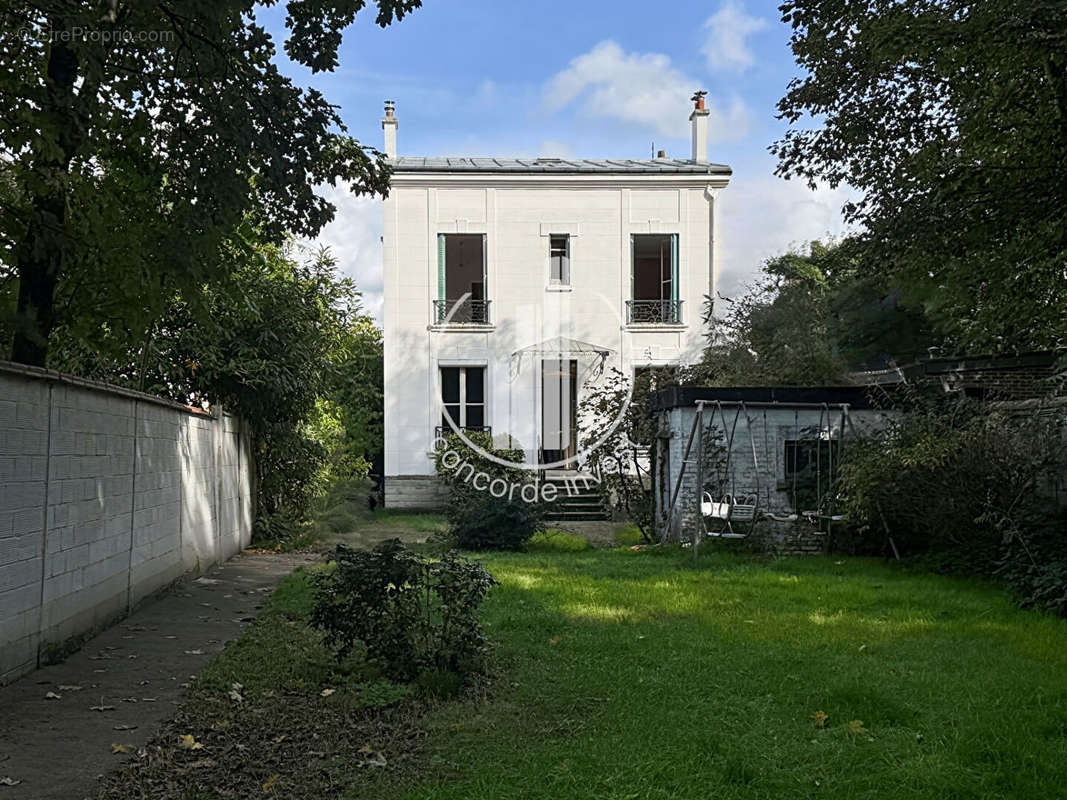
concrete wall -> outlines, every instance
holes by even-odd
[[[714,220],[717,202],[711,176],[643,176],[630,182],[619,176],[587,177],[576,183],[572,176],[477,176],[481,185],[472,185],[469,176],[431,176],[398,172],[384,207],[385,468],[387,505],[410,507],[424,504],[415,489],[433,482],[409,483],[401,493],[390,491],[391,478],[433,475],[431,444],[441,417],[439,374],[440,366],[484,366],[486,370],[486,422],[496,434],[509,433],[518,438],[530,459],[536,452],[541,420],[538,355],[516,364],[513,353],[557,336],[587,342],[611,351],[608,364],[628,374],[636,366],[689,363],[699,357],[704,341],[702,299],[714,291]],[[432,301],[437,299],[437,234],[465,233],[486,235],[486,297],[490,302],[490,325],[440,326],[433,324]],[[679,236],[679,298],[683,301],[681,324],[626,325],[626,302],[631,299],[630,235],[667,232]],[[550,284],[549,235],[570,234],[570,287]]]
[[[103,627],[184,573],[224,561],[250,542],[252,523],[252,485],[248,436],[236,418],[209,414],[135,392],[0,362],[0,684],[32,669],[73,638]]]
[[[732,430],[734,439],[729,449],[729,467],[716,472],[707,468],[704,473],[705,491],[725,479],[727,491],[732,494],[749,496],[758,493],[760,510],[782,516],[808,510],[794,508],[794,490],[786,475],[785,445],[787,441],[818,438],[840,439],[844,423],[844,448],[848,447],[848,439],[883,427],[893,412],[868,409],[850,409],[846,420],[840,408],[794,407],[784,404],[779,407],[747,407],[735,418],[739,406],[724,403],[722,413],[712,405],[705,406],[703,422],[707,438],[727,442]],[[658,472],[656,492],[657,519],[666,520],[676,485],[682,481],[672,515],[672,535],[688,537],[699,528],[699,504],[701,492],[697,490],[697,447],[695,438],[684,472],[682,466],[690,433],[696,419],[696,406],[674,407],[660,414],[661,435],[657,442],[659,463],[669,477],[666,482]],[[802,521],[795,524],[767,524],[774,548],[786,552],[814,552],[822,549],[823,537],[812,536],[812,525]]]

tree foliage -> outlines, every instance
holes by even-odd
[[[651,414],[655,392],[678,383],[676,369],[665,367],[639,370],[631,378],[612,367],[595,390],[582,393],[577,412],[581,434],[580,448],[585,455],[583,470],[593,473],[599,480],[598,487],[604,500],[636,526],[645,542],[655,542],[655,450],[656,420]]]
[[[781,6],[784,21],[793,26],[792,49],[804,74],[792,82],[778,109],[793,128],[771,148],[779,159],[779,175],[858,188],[862,197],[846,206],[846,216],[865,230],[858,240],[867,269],[893,275],[918,298],[959,349],[996,350],[1056,348],[1067,338],[1067,165],[1067,4],[1040,0],[790,0]]]
[[[847,371],[880,368],[893,361],[904,363],[922,355],[935,338],[922,312],[903,304],[900,292],[891,286],[885,275],[866,268],[861,249],[853,239],[834,243],[811,242],[807,252],[790,252],[766,261],[756,282],[737,299],[721,298],[726,310],[715,322],[702,362],[690,370],[689,381],[715,385],[813,385],[841,383]]]
[[[381,335],[371,320],[362,313],[352,281],[337,277],[335,261],[326,250],[303,254],[292,247],[260,242],[247,259],[249,244],[222,250],[230,277],[225,284],[208,284],[169,293],[159,317],[142,336],[130,338],[125,330],[98,324],[89,339],[57,333],[51,361],[62,370],[140,389],[185,403],[218,406],[245,419],[251,427],[257,475],[257,534],[276,540],[301,516],[325,479],[358,474],[380,449],[381,381]]]
[[[44,366],[51,332],[74,306],[90,307],[112,327],[140,331],[158,314],[169,286],[196,286],[224,274],[228,265],[218,251],[242,242],[232,234],[250,219],[269,240],[279,241],[283,232],[312,237],[333,217],[334,207],[314,190],[315,185],[345,183],[356,193],[387,191],[388,169],[383,156],[348,137],[338,111],[318,90],[297,88],[275,65],[276,44],[257,20],[258,6],[246,0],[187,0],[180,4],[91,0],[42,0],[8,5],[0,15],[0,198],[0,274],[14,302],[12,358]],[[292,0],[287,3],[288,57],[316,72],[334,68],[342,32],[366,3]],[[385,26],[421,5],[421,0],[376,0],[378,25]]]

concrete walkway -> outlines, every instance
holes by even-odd
[[[250,622],[273,586],[295,567],[315,561],[313,555],[241,554],[203,576],[182,582],[117,625],[92,639],[63,663],[39,669],[0,690],[0,800],[77,800],[96,796],[101,776],[132,758],[180,702],[188,682]],[[130,754],[113,753],[113,744],[130,745]]]

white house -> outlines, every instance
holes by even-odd
[[[397,156],[397,120],[392,102],[385,104],[385,148],[394,170],[390,195],[384,204],[385,505],[411,508],[439,506],[432,454],[438,434],[452,427],[490,431],[498,444],[523,448],[529,465],[579,466],[576,404],[612,366],[628,374],[642,367],[684,364],[699,357],[704,335],[703,304],[715,287],[715,212],[719,191],[729,183],[730,167],[707,162],[707,110],[701,92],[693,97],[691,158],[634,160],[434,158]]]

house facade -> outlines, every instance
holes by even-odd
[[[691,158],[634,160],[430,158],[397,156],[397,119],[392,103],[386,105],[385,146],[393,167],[392,188],[384,204],[385,502],[389,508],[428,508],[442,505],[432,463],[435,443],[451,430],[489,432],[496,445],[522,449],[527,465],[577,470],[581,464],[578,404],[615,369],[629,376],[638,368],[686,364],[699,358],[704,339],[703,303],[715,287],[715,220],[718,195],[730,180],[730,168],[707,162],[707,112],[700,92],[691,115],[693,147]]]

